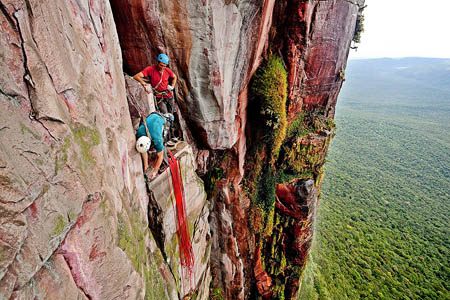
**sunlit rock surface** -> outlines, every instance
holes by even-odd
[[[145,299],[178,298],[176,290],[171,288],[163,276],[168,268],[148,228],[147,209],[148,199],[139,156],[134,149],[135,140],[126,98],[120,47],[108,1],[26,1],[1,1],[0,64],[2,72],[0,79],[0,224],[0,299]]]

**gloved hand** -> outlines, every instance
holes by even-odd
[[[174,90],[174,86],[168,85],[167,89],[170,91]]]

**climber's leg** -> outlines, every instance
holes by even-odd
[[[159,112],[163,114],[170,112],[168,110],[168,108],[166,102],[166,100],[161,98],[157,100]]]

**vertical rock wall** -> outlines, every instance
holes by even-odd
[[[0,5],[0,69],[0,299],[179,299],[176,288],[166,284],[169,269],[148,228],[146,187],[143,178],[140,158],[134,149],[135,140],[126,98],[120,47],[110,6],[108,1],[17,1],[1,0]]]
[[[184,189],[184,194],[186,198],[186,214],[189,230],[191,234],[191,241],[194,257],[194,262],[193,273],[189,276],[180,264],[179,251],[179,247],[177,235],[177,223],[175,213],[175,199],[173,195],[172,180],[171,174],[169,169],[147,184],[149,188],[152,192],[149,215],[150,225],[173,275],[177,285],[180,289],[179,293],[183,296],[187,294],[191,288],[198,292],[195,299],[202,300],[208,299],[211,276],[209,264],[211,244],[210,237],[210,229],[208,221],[209,212],[209,208],[204,189],[203,182],[195,172],[195,162],[191,147],[185,142],[180,142],[172,151],[180,164],[181,173]]]
[[[339,91],[343,81],[342,71],[345,71],[348,54],[355,29],[355,24],[359,9],[365,1],[360,0],[348,1],[335,0],[331,1],[278,1],[274,13],[275,25],[278,30],[273,41],[273,47],[284,56],[287,67],[289,87],[288,86],[289,116],[292,120],[301,110],[314,110],[319,107],[323,108],[326,116],[334,117],[334,109]]]
[[[274,0],[256,1],[225,1],[221,0],[203,1],[192,0],[156,1],[111,0],[123,53],[125,70],[132,75],[140,71],[145,67],[155,62],[156,56],[161,52],[167,53],[172,59],[169,67],[179,75],[178,91],[181,99],[180,104],[183,114],[194,133],[194,137],[200,145],[213,149],[227,149],[232,147],[238,139],[242,121],[239,115],[239,95],[246,85],[257,65],[267,37],[267,32],[270,25]]]
[[[245,176],[243,182],[232,170],[237,167],[233,161],[223,160],[213,166],[222,168],[226,174],[216,187],[216,193],[212,195],[215,206],[212,225],[213,231],[219,233],[213,248],[212,264],[216,270],[213,274],[213,282],[223,290],[223,295],[228,299],[295,299],[299,281],[312,239],[317,199],[291,192],[290,205],[283,206],[278,194],[273,195],[273,206],[261,210],[256,204],[262,187],[270,191],[273,184],[288,185],[299,178],[315,183],[307,189],[317,195],[323,175],[322,170],[329,143],[333,134],[334,126],[327,118],[333,118],[335,105],[343,80],[348,55],[358,13],[364,1],[276,1],[273,13],[273,23],[270,31],[269,44],[272,53],[283,60],[287,74],[287,100],[286,111],[288,122],[283,140],[272,170],[265,174],[260,170],[271,163],[270,153],[250,150],[265,142],[262,137],[254,134],[265,116],[260,116],[248,124],[247,129]],[[274,134],[274,130],[266,126],[264,134]],[[249,114],[260,108],[253,105]],[[296,133],[295,126],[303,128]],[[240,149],[236,143],[234,150]]]

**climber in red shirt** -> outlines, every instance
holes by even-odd
[[[153,88],[153,92],[156,97],[157,105],[160,112],[164,114],[169,113],[173,114],[176,110],[173,95],[173,90],[177,80],[177,76],[166,66],[169,64],[169,57],[165,54],[160,54],[157,59],[158,63],[155,65],[147,67],[142,71],[133,76],[133,78],[142,84],[147,92],[150,93]],[[151,86],[146,83],[150,82]]]

